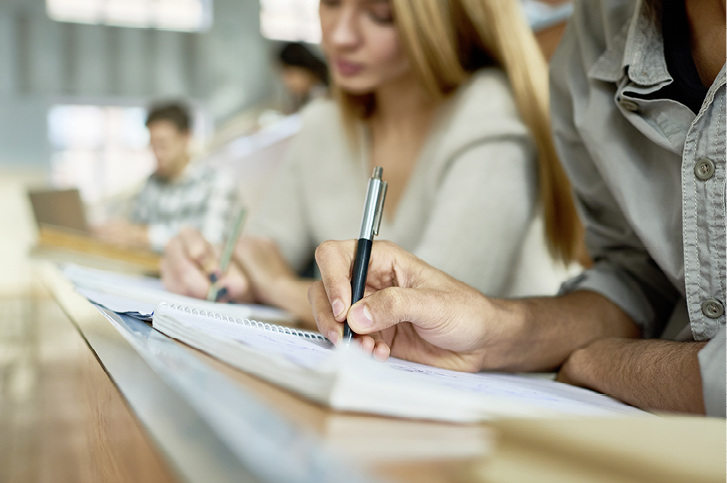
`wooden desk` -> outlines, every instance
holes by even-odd
[[[31,250],[30,255],[35,258],[81,264],[103,269],[152,275],[158,277],[161,258],[159,253],[144,249],[136,249],[120,247],[100,240],[91,236],[70,231],[66,229],[46,225],[39,228],[38,235],[38,243]]]
[[[670,440],[670,425],[657,423],[553,421],[505,421],[488,425],[459,425],[336,413],[308,402],[161,335],[140,322],[108,318],[75,292],[54,267],[44,266],[39,274],[48,288],[34,287],[23,297],[0,301],[0,481],[161,481],[364,481],[439,482],[481,481],[494,482],[527,481],[685,481],[724,481],[724,420],[676,421],[681,432]],[[611,440],[607,445],[598,432],[611,427]],[[638,447],[655,448],[640,455]],[[221,418],[210,420],[210,408]],[[651,431],[658,439],[645,437]]]
[[[21,297],[0,299],[0,482],[51,482],[62,481],[87,482],[172,481],[176,478],[149,439],[112,382],[69,318],[42,287],[33,287]]]
[[[22,300],[11,300],[2,305],[1,355],[11,360],[3,360],[0,423],[0,481],[274,481],[249,470],[190,405],[165,383],[98,310],[75,292],[54,267],[44,266],[39,272],[49,290],[39,287]],[[319,481],[320,468],[333,467],[342,452],[355,464],[350,473],[361,481],[403,481],[434,482],[466,480],[467,465],[489,453],[492,443],[490,429],[482,425],[458,425],[393,419],[352,414],[338,414],[308,402],[172,340],[165,340],[233,382],[246,398],[235,413],[251,415],[250,432],[261,422],[253,417],[266,409],[276,416],[270,433],[282,434],[288,443],[278,446],[278,458],[270,465],[300,465],[300,481]],[[357,481],[349,478],[339,479],[335,473],[326,473],[327,481]],[[181,369],[192,379],[194,368]]]

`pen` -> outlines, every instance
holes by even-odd
[[[382,217],[387,188],[387,183],[382,180],[383,169],[379,167],[374,167],[372,176],[369,180],[356,253],[351,280],[352,294],[351,306],[363,298],[366,282],[367,274],[374,235],[378,235]],[[344,322],[344,330],[343,335],[345,343],[349,344],[354,335],[347,322]]]
[[[220,273],[224,275],[230,262],[234,248],[241,233],[246,211],[244,207],[241,207],[238,211],[232,227],[230,231],[220,259]],[[207,296],[207,301],[216,301],[218,296],[217,279],[216,277],[210,276],[211,284]]]

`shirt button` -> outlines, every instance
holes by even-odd
[[[700,158],[695,165],[694,171],[698,179],[705,181],[710,179],[714,175],[715,169],[715,165],[710,159],[706,158]]]
[[[718,318],[724,314],[724,305],[717,300],[713,299],[709,299],[704,302],[701,307],[704,315],[710,318],[714,319]]]
[[[639,106],[636,102],[626,99],[621,98],[619,102],[622,108],[629,111],[633,112],[638,111],[639,107]]]

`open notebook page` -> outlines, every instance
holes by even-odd
[[[163,304],[156,309],[153,325],[158,330],[244,370],[337,409],[418,418],[472,421],[502,416],[595,415],[646,414],[602,394],[564,384],[525,375],[493,373],[465,373],[442,369],[393,358],[384,363],[377,362],[360,352],[355,345],[348,349],[333,349],[332,345],[318,334],[306,333],[302,336],[285,333],[287,329],[277,326],[231,319],[225,315],[199,311],[193,308]]]

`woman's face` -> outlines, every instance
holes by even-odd
[[[398,79],[410,71],[410,64],[401,47],[397,28],[394,22],[391,0],[321,0],[319,9],[322,31],[322,46],[329,61],[331,76],[335,84],[345,91],[356,94],[371,93],[378,88]]]

